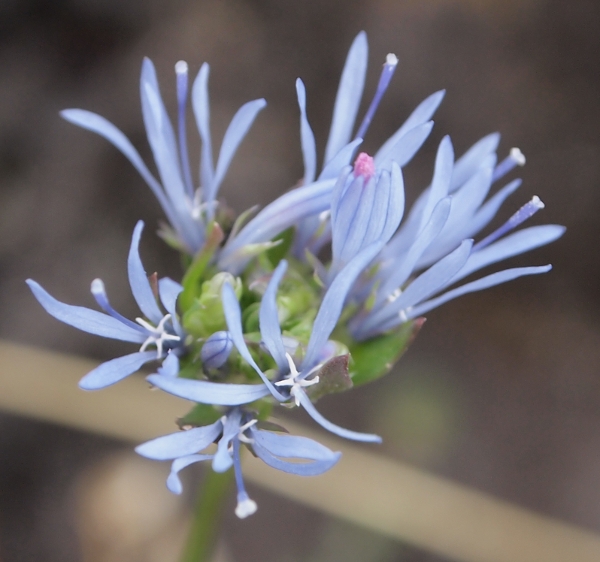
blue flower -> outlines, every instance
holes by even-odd
[[[212,468],[217,472],[225,472],[233,466],[238,490],[236,516],[244,518],[254,513],[257,508],[256,503],[249,498],[243,482],[240,459],[240,444],[248,446],[256,456],[272,467],[288,473],[303,476],[309,476],[321,474],[333,467],[341,457],[341,453],[333,451],[313,440],[303,437],[293,436],[260,429],[258,420],[253,413],[236,407],[231,409],[220,419],[208,426],[198,427],[157,438],[138,446],[136,450],[140,455],[157,460],[173,460],[171,471],[167,481],[167,486],[173,493],[180,494],[183,488],[178,473],[185,467],[196,462],[208,460],[212,461]],[[213,443],[217,444],[215,452],[201,453]],[[291,462],[285,459],[295,459],[307,462]]]
[[[192,104],[202,143],[200,173],[200,187],[194,186],[189,163],[185,122],[188,82],[188,65],[182,61],[176,64],[178,100],[178,141],[162,100],[154,67],[150,59],[145,59],[142,66],[140,90],[144,122],[148,139],[160,177],[160,182],[153,176],[132,144],[121,131],[103,117],[88,111],[77,109],[64,110],[61,114],[67,120],[104,137],[123,153],[138,171],[149,186],[161,205],[176,235],[178,244],[188,253],[195,254],[204,246],[207,224],[213,220],[217,193],[238,147],[248,131],[258,113],[267,103],[262,99],[251,101],[242,106],[234,116],[224,136],[216,166],[213,163],[208,87],[209,65],[203,64],[192,88]]]
[[[139,254],[139,243],[144,224],[141,220],[135,227],[128,258],[128,275],[132,293],[145,318],[137,318],[135,322],[124,317],[111,307],[103,283],[99,278],[92,281],[91,292],[104,313],[78,306],[68,305],[57,300],[48,293],[36,282],[30,279],[27,282],[34,295],[47,312],[59,320],[81,330],[104,337],[141,344],[140,351],[105,362],[82,378],[80,387],[87,390],[99,389],[115,383],[138,370],[144,364],[154,360],[162,360],[171,351],[177,351],[183,347],[185,335],[179,323],[176,310],[176,300],[183,287],[168,278],[158,280],[158,294],[167,314],[158,306],[154,290],[143,267]]]
[[[387,331],[452,299],[467,293],[485,289],[521,276],[548,272],[552,266],[514,268],[494,273],[446,292],[442,292],[462,279],[484,267],[554,241],[564,233],[564,227],[557,225],[546,225],[530,227],[504,236],[544,206],[536,196],[514,214],[508,222],[476,245],[471,238],[491,221],[506,198],[520,186],[520,180],[513,180],[486,201],[491,185],[518,164],[524,164],[524,158],[518,149],[513,149],[507,159],[497,166],[495,152],[499,139],[498,135],[490,135],[477,143],[456,164],[450,137],[443,138],[438,150],[432,183],[416,201],[407,219],[376,259],[376,273],[362,288],[362,295],[371,291],[373,301],[350,322],[349,328],[354,338],[362,340]]]

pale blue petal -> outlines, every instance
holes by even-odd
[[[233,341],[228,331],[219,331],[212,334],[204,343],[201,350],[201,359],[204,367],[210,369],[217,369],[224,365],[227,360],[228,359],[233,348]]]
[[[110,360],[98,366],[82,378],[79,383],[79,387],[85,390],[95,390],[107,387],[117,382],[139,370],[147,362],[157,359],[157,355],[156,351],[146,351],[142,352],[138,352]]]
[[[172,464],[171,471],[167,479],[167,488],[173,493],[178,495],[182,493],[182,485],[178,475],[181,470],[194,463],[212,459],[214,455],[199,455],[191,455],[177,459]]]
[[[262,341],[271,355],[275,360],[280,370],[285,370],[288,366],[285,350],[281,334],[276,299],[278,288],[287,268],[287,261],[282,260],[273,273],[262,299],[259,312],[259,318],[261,335]]]
[[[327,341],[339,319],[348,293],[357,278],[381,250],[383,243],[379,242],[374,242],[359,252],[340,272],[333,281],[325,294],[315,320],[307,348],[306,354],[302,363],[302,371],[312,368],[317,360],[323,346]]]
[[[303,185],[307,185],[313,182],[316,174],[317,157],[316,154],[316,145],[314,135],[307,118],[306,109],[306,94],[304,84],[299,77],[296,82],[296,89],[300,113],[300,124],[301,142],[304,165],[304,174]]]
[[[361,433],[345,429],[332,423],[322,416],[316,409],[306,394],[302,390],[298,394],[301,404],[310,416],[320,425],[329,431],[339,436],[356,441],[380,443],[383,440],[378,435]]]
[[[147,337],[146,332],[140,327],[139,331],[128,326],[106,314],[83,307],[65,304],[57,300],[48,293],[35,281],[28,279],[27,283],[38,301],[49,314],[59,320],[80,330],[103,337],[132,342],[143,343]]]
[[[269,394],[268,388],[263,385],[230,384],[171,377],[166,375],[153,374],[147,377],[148,382],[164,391],[174,395],[194,402],[214,405],[233,406],[249,403],[259,399]]]
[[[433,127],[433,122],[429,121],[412,129],[399,138],[395,145],[391,146],[388,151],[379,150],[375,157],[376,168],[389,168],[393,160],[401,167],[405,166],[413,157],[423,144],[428,137]]]
[[[174,352],[169,351],[161,366],[158,369],[158,374],[174,378],[178,376],[179,372],[179,360],[177,356]]]
[[[242,326],[241,312],[238,300],[233,289],[229,283],[224,283],[222,290],[222,298],[223,308],[228,328],[236,348],[242,357],[257,373],[261,378],[270,392],[277,400],[284,401],[285,399],[274,386],[258,366],[252,357],[243,337]]]
[[[121,131],[106,119],[94,113],[85,110],[77,109],[69,109],[61,111],[61,116],[66,120],[76,125],[96,133],[103,137],[116,147],[131,163],[149,186],[163,208],[171,224],[175,225],[177,221],[173,208],[166,196],[161,186],[151,173],[143,161],[140,155],[127,138]]]
[[[200,174],[201,186],[208,186],[213,184],[214,170],[210,129],[210,113],[208,87],[208,81],[210,68],[208,64],[204,62],[193,84],[191,96],[192,96],[192,105],[201,139],[201,157]]]
[[[313,440],[306,437],[274,433],[270,431],[257,430],[252,427],[251,432],[254,442],[259,444],[277,457],[316,460],[330,460],[336,457],[338,453],[335,453],[325,446]]]
[[[267,206],[239,232],[237,236],[229,241],[221,252],[218,265],[220,269],[237,274],[250,259],[239,254],[245,245],[269,241],[278,234],[309,216],[318,214],[330,208],[331,194],[335,181],[328,180],[303,187],[297,188],[283,195]]]
[[[342,74],[335,102],[332,122],[326,148],[324,161],[326,165],[350,140],[363,92],[368,60],[368,47],[366,33],[362,30],[354,40],[348,54]]]
[[[233,458],[229,451],[230,442],[239,434],[241,423],[241,413],[236,409],[227,414],[224,426],[222,430],[222,436],[219,440],[216,452],[213,459],[212,467],[215,472],[223,473],[233,465]]]
[[[183,291],[183,287],[178,283],[169,278],[163,278],[159,280],[158,285],[160,299],[164,307],[171,316],[171,322],[177,335],[183,337],[184,333],[179,323],[177,315],[176,305],[179,294]]]
[[[257,456],[266,464],[278,470],[288,473],[301,476],[313,476],[322,474],[332,468],[338,461],[341,457],[341,453],[334,453],[333,457],[328,459],[301,463],[284,461],[276,457],[260,444],[255,443],[253,449]]]
[[[258,99],[245,104],[237,111],[225,133],[219,155],[213,182],[210,186],[206,186],[207,191],[205,195],[206,202],[212,202],[216,197],[218,190],[227,171],[231,161],[239,145],[247,133],[258,113],[261,110],[267,105],[265,99]]]
[[[218,421],[210,425],[191,429],[174,433],[156,438],[140,445],[135,448],[136,452],[145,457],[156,460],[169,460],[197,453],[203,450],[215,441],[220,434],[222,429],[222,422]]]
[[[318,182],[337,178],[345,166],[349,165],[357,148],[362,143],[362,139],[358,138],[349,143],[342,148],[340,150],[330,161],[326,163],[322,171],[318,177]]]
[[[445,94],[444,89],[431,95],[421,102],[404,123],[380,148],[376,154],[376,160],[393,149],[393,148],[403,136],[411,130],[429,121],[437,109]]]
[[[490,154],[495,153],[499,143],[500,137],[499,133],[493,133],[482,138],[469,149],[462,157],[458,159],[454,167],[450,190],[450,194],[464,184],[475,173],[484,165],[491,166],[486,159]],[[492,168],[495,165],[491,164]]]
[[[542,225],[527,228],[516,232],[505,237],[483,249],[472,253],[464,266],[450,282],[453,283],[480,269],[489,265],[523,253],[552,242],[562,236],[566,230],[565,227],[557,225]]]
[[[129,281],[132,293],[142,313],[153,323],[158,324],[162,318],[163,314],[157,305],[156,298],[154,294],[139,255],[139,246],[141,234],[144,227],[143,221],[138,221],[134,230],[128,258],[128,273]]]
[[[551,265],[535,267],[527,267],[510,269],[495,273],[447,292],[434,299],[424,302],[420,305],[414,308],[407,314],[408,318],[415,318],[453,299],[465,294],[489,288],[499,284],[507,282],[522,276],[545,273],[551,269]]]

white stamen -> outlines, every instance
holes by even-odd
[[[185,61],[181,60],[175,64],[175,72],[178,74],[187,74],[188,72],[188,65]]]
[[[300,397],[302,393],[302,388],[317,384],[319,381],[319,375],[309,380],[305,379],[298,379],[299,374],[292,358],[287,352],[286,357],[289,365],[290,373],[285,379],[275,383],[276,386],[290,386],[290,394],[294,399],[296,406],[300,406]],[[319,367],[315,367],[306,375],[308,376]]]
[[[257,505],[254,501],[247,497],[245,500],[239,501],[235,510],[235,513],[238,518],[243,519],[253,514],[257,511]]]
[[[97,278],[92,281],[91,286],[91,291],[93,295],[101,295],[105,294],[105,286],[102,280],[98,278]]]
[[[402,322],[406,322],[408,319],[407,314],[405,310],[400,310],[398,314],[400,319]]]
[[[165,330],[165,323],[171,319],[171,315],[169,314],[164,316],[156,327],[151,324],[142,318],[136,318],[136,322],[151,333],[141,346],[140,351],[145,351],[149,345],[155,345],[157,350],[157,359],[161,358],[163,354],[163,343],[169,341],[180,341],[180,337],[176,335],[167,333]]]
[[[526,162],[526,158],[519,148],[515,147],[513,147],[510,151],[510,156],[515,162],[518,166],[524,166]]]
[[[402,290],[399,288],[398,288],[392,292],[387,298],[388,303],[389,302],[393,302],[402,294]]]
[[[385,65],[395,66],[399,63],[398,59],[396,55],[392,53],[390,53],[386,56],[386,60]]]
[[[545,208],[545,205],[538,196],[533,196],[533,197],[529,203],[538,209],[542,209]]]

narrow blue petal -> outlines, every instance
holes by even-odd
[[[334,453],[333,457],[329,459],[304,463],[290,462],[281,460],[273,455],[265,448],[262,445],[255,443],[253,449],[257,456],[266,464],[278,470],[288,473],[301,476],[313,476],[322,474],[330,469],[338,462],[341,457],[341,453]]]
[[[179,373],[179,360],[176,354],[172,352],[168,352],[167,356],[162,363],[162,364],[158,369],[158,374],[170,377],[177,377]]]
[[[140,258],[139,251],[139,245],[142,231],[144,227],[143,221],[138,221],[134,230],[128,258],[128,274],[130,286],[134,297],[142,313],[152,322],[157,325],[162,318],[163,314],[158,306],[147,275]]]
[[[340,271],[331,284],[325,294],[315,320],[301,369],[302,371],[312,368],[317,360],[321,350],[325,344],[338,321],[348,294],[356,279],[382,249],[383,243],[376,241],[362,250]]]
[[[266,105],[265,99],[259,99],[244,104],[237,112],[234,116],[224,136],[220,151],[213,183],[207,187],[207,192],[205,198],[207,202],[213,201],[216,197],[218,190],[227,171],[231,161],[239,145],[249,130],[257,115]]]
[[[160,300],[167,311],[171,316],[171,321],[175,331],[181,338],[185,335],[178,321],[176,305],[179,294],[183,291],[183,287],[178,283],[169,278],[163,278],[159,280],[158,285]]]
[[[143,114],[147,135],[162,182],[168,196],[175,208],[181,209],[185,204],[186,193],[181,173],[175,135],[161,97],[154,67],[151,61],[145,57],[142,67],[140,90]]]
[[[35,281],[28,279],[27,283],[38,301],[47,312],[57,319],[80,330],[103,337],[132,342],[143,343],[147,337],[143,329],[136,330],[122,323],[109,315],[83,307],[65,304],[57,300],[48,293]]]
[[[149,186],[163,208],[169,220],[172,224],[176,224],[176,215],[170,202],[165,195],[162,187],[149,170],[143,161],[140,155],[127,138],[121,131],[106,119],[94,113],[85,110],[77,109],[69,109],[61,111],[61,116],[66,120],[76,125],[91,131],[103,137],[116,147],[131,163]]]
[[[331,194],[335,181],[329,180],[297,188],[283,195],[267,206],[253,219],[241,229],[237,236],[229,241],[221,252],[218,265],[220,269],[236,274],[241,270],[250,258],[238,254],[246,245],[269,241],[276,235],[312,215],[316,215],[330,208]]]
[[[314,135],[307,118],[306,109],[306,94],[304,85],[301,79],[298,78],[296,82],[296,89],[300,113],[300,124],[301,142],[304,165],[304,174],[303,185],[307,185],[313,182],[316,174],[317,159],[316,152],[316,145]]]
[[[480,269],[489,265],[523,253],[552,242],[562,236],[566,230],[565,227],[557,225],[542,225],[527,228],[516,232],[505,237],[483,249],[472,253],[464,266],[450,282],[453,283]]]
[[[413,157],[423,144],[428,137],[433,127],[433,122],[429,121],[412,129],[399,138],[395,145],[391,146],[389,150],[385,151],[380,149],[375,156],[375,163],[378,168],[389,168],[393,160],[401,167],[405,166]]]
[[[383,440],[378,435],[361,433],[345,429],[332,423],[322,416],[316,409],[306,394],[302,391],[297,394],[300,396],[300,403],[311,417],[320,425],[329,431],[339,436],[356,441],[380,443]]]
[[[487,167],[486,157],[496,152],[500,139],[499,133],[493,133],[484,137],[474,144],[462,157],[458,159],[454,167],[450,191],[452,193],[466,182],[475,173],[485,164]]]
[[[257,373],[261,378],[268,389],[277,400],[284,401],[285,399],[274,386],[258,366],[252,357],[244,340],[242,329],[241,310],[237,298],[233,289],[229,283],[224,283],[222,290],[222,302],[227,325],[235,346],[242,357]]]
[[[252,428],[251,432],[254,442],[259,444],[277,457],[316,460],[330,460],[336,457],[337,453],[335,453],[325,446],[313,440],[306,437],[274,433],[270,431],[258,430]]]
[[[259,318],[261,335],[262,341],[271,355],[275,360],[280,370],[285,370],[288,366],[280,328],[276,298],[279,285],[287,269],[287,261],[282,260],[273,273],[262,299],[259,312]]]
[[[178,474],[182,469],[194,463],[212,459],[214,455],[199,455],[191,455],[177,459],[172,464],[171,471],[167,479],[167,488],[173,493],[178,495],[182,493],[182,485],[180,480]]]
[[[219,440],[216,453],[213,460],[212,467],[215,472],[224,472],[232,466],[234,461],[229,450],[231,441],[239,434],[241,423],[241,415],[238,409],[232,411],[227,415],[224,426],[222,430],[222,436]]]
[[[192,89],[192,105],[201,139],[202,144],[201,149],[201,157],[200,174],[201,186],[208,186],[213,184],[214,170],[210,129],[210,113],[208,87],[208,81],[210,68],[208,64],[204,62],[194,82]]]
[[[326,148],[324,161],[326,165],[350,140],[363,92],[368,60],[368,47],[366,33],[362,30],[354,40],[348,54],[342,74],[336,98],[331,126]]]
[[[401,127],[382,145],[376,155],[376,159],[389,152],[398,142],[403,136],[411,130],[429,121],[437,109],[445,94],[444,89],[431,95],[418,105]]]
[[[469,283],[445,293],[434,299],[424,302],[420,305],[412,309],[407,316],[410,318],[415,318],[453,299],[465,294],[489,288],[499,284],[507,282],[522,276],[545,273],[551,270],[551,264],[546,266],[515,268],[498,272]]]
[[[264,385],[229,384],[170,377],[166,375],[154,374],[147,377],[148,382],[164,391],[174,395],[194,402],[214,405],[233,406],[249,403],[268,395],[270,390]]]
[[[401,221],[404,214],[405,204],[405,194],[403,176],[400,166],[396,162],[392,162],[391,171],[391,177],[390,194],[387,213],[381,235],[381,240],[387,243],[396,231]]]
[[[145,457],[156,460],[169,460],[197,453],[203,450],[215,441],[220,434],[222,429],[222,421],[218,421],[208,426],[194,428],[159,437],[135,447],[135,451],[139,454]]]
[[[356,150],[362,143],[362,139],[358,138],[349,143],[340,149],[340,150],[330,161],[326,163],[318,177],[317,182],[339,178],[338,177],[344,167],[350,164]]]
[[[157,358],[157,351],[145,351],[143,352],[138,352],[110,360],[98,366],[82,378],[79,383],[79,387],[85,390],[95,390],[107,387],[117,382],[139,370],[144,364]]]

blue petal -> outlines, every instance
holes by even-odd
[[[452,180],[450,190],[450,194],[464,184],[468,179],[480,169],[488,156],[496,151],[500,140],[500,135],[497,133],[493,133],[481,139],[470,148],[462,157],[458,159],[454,167]]]
[[[224,283],[222,290],[222,303],[227,325],[235,346],[242,357],[257,373],[261,378],[268,389],[277,400],[283,401],[285,399],[274,386],[258,366],[252,357],[248,349],[244,340],[242,329],[241,310],[237,298],[233,289],[229,283]]]
[[[348,54],[342,74],[335,102],[332,122],[326,148],[324,161],[325,165],[339,152],[341,148],[349,142],[354,126],[364,87],[368,60],[368,47],[366,34],[364,31],[359,33],[353,42]]]
[[[274,433],[270,431],[257,430],[252,427],[251,432],[254,442],[259,444],[277,457],[316,460],[330,460],[337,457],[338,453],[335,453],[328,448],[314,440],[305,437]]]
[[[182,485],[180,480],[178,474],[182,469],[194,463],[212,459],[214,455],[202,455],[194,454],[196,455],[191,455],[177,459],[172,463],[171,471],[167,479],[167,488],[173,493],[178,495],[182,493]]]
[[[158,369],[158,374],[170,377],[177,377],[179,373],[179,360],[176,354],[170,351],[169,351],[161,366]]]
[[[214,456],[212,467],[215,472],[224,472],[230,468],[233,464],[233,459],[229,449],[231,441],[237,436],[240,431],[241,421],[241,414],[237,409],[230,412],[227,416],[222,432],[222,436],[218,442],[217,451]]]
[[[281,335],[276,298],[279,285],[287,269],[287,261],[282,260],[273,273],[262,299],[259,312],[259,318],[261,335],[262,341],[269,352],[275,360],[280,370],[285,370],[288,366],[285,349]]]
[[[215,173],[214,179],[212,185],[207,186],[207,192],[205,196],[206,201],[210,202],[215,199],[220,185],[228,169],[230,163],[239,145],[247,133],[258,113],[261,110],[267,105],[265,99],[258,99],[245,104],[237,111],[225,133],[221,147]]]
[[[405,122],[380,148],[376,154],[375,158],[378,159],[393,149],[393,148],[404,135],[413,129],[429,121],[437,109],[445,94],[444,89],[431,95],[418,105]]]
[[[257,456],[266,464],[276,469],[284,472],[301,476],[313,476],[322,474],[332,468],[338,461],[341,457],[341,453],[334,453],[333,457],[329,459],[309,462],[305,463],[299,463],[284,461],[276,457],[260,444],[255,443],[253,449]]]
[[[27,283],[38,301],[49,314],[61,321],[83,331],[104,337],[143,344],[147,337],[146,332],[140,327],[139,331],[127,326],[109,315],[86,308],[63,303],[57,300],[49,294],[35,281],[28,279]]]
[[[85,110],[77,109],[70,109],[61,111],[61,116],[66,120],[74,124],[100,135],[110,142],[127,158],[140,174],[149,186],[163,208],[170,222],[175,225],[177,221],[176,215],[171,204],[165,195],[161,186],[151,173],[143,161],[140,155],[127,138],[121,131],[106,119],[94,113]]]
[[[197,453],[203,450],[215,441],[220,434],[222,429],[222,422],[218,421],[208,426],[194,428],[159,437],[135,447],[135,451],[139,454],[145,457],[156,460],[169,460]]]
[[[179,295],[183,290],[183,287],[178,283],[168,278],[163,278],[159,280],[158,285],[159,293],[161,301],[167,311],[171,316],[171,321],[175,331],[179,336],[183,337],[184,333],[177,318],[176,302]]]
[[[101,364],[82,378],[79,383],[79,387],[85,390],[97,390],[111,385],[119,381],[140,369],[142,365],[157,358],[156,351],[145,351],[143,352],[138,352],[114,359]]]
[[[433,127],[433,122],[429,121],[412,129],[402,136],[398,140],[388,151],[379,150],[375,157],[375,163],[378,168],[388,168],[393,160],[401,167],[405,166],[413,157],[423,144],[428,137]]]
[[[554,241],[564,234],[565,227],[557,225],[542,225],[524,229],[509,235],[481,250],[473,252],[469,257],[465,265],[451,281],[453,283],[486,266],[531,250]]]
[[[349,143],[340,149],[340,150],[330,161],[326,163],[322,171],[318,177],[319,182],[326,180],[336,179],[339,175],[345,166],[349,165],[358,146],[362,143],[362,139],[358,138]]]
[[[228,358],[233,348],[233,341],[228,331],[219,331],[212,334],[204,343],[201,350],[201,359],[205,368],[212,369],[217,369],[224,365]]]
[[[374,242],[359,252],[340,272],[333,281],[325,294],[315,320],[301,370],[312,368],[317,360],[322,348],[325,344],[338,321],[344,305],[347,295],[356,279],[380,251],[383,246],[382,242]]]
[[[372,442],[379,443],[383,440],[378,435],[361,433],[348,430],[334,424],[323,417],[316,409],[306,394],[302,390],[298,394],[301,404],[310,416],[320,425],[329,431],[339,436],[349,439],[364,442]]]
[[[447,292],[434,299],[425,302],[411,310],[407,317],[412,318],[420,316],[428,311],[464,294],[481,290],[515,279],[522,276],[545,273],[551,269],[551,265],[535,267],[527,267],[510,269],[495,273]]]
[[[331,194],[335,181],[329,180],[303,187],[297,188],[283,195],[267,206],[239,232],[237,236],[229,241],[221,252],[218,265],[220,269],[236,273],[242,269],[249,258],[240,257],[239,253],[246,245],[269,241],[276,235],[291,226],[295,225],[308,216],[316,215],[330,208]]]
[[[210,131],[210,113],[208,89],[208,80],[210,68],[208,64],[204,62],[194,82],[192,89],[192,105],[201,139],[202,143],[201,150],[201,155],[200,178],[202,186],[209,186],[213,184],[214,173],[211,136]]]
[[[229,384],[170,377],[165,375],[153,374],[146,378],[151,384],[164,391],[174,395],[194,402],[214,405],[233,406],[249,403],[259,399],[269,394],[269,389],[263,385]]]
[[[134,230],[128,258],[128,274],[130,286],[134,297],[142,313],[152,322],[157,325],[162,318],[163,314],[158,306],[147,275],[140,258],[139,251],[139,246],[141,234],[144,227],[143,221],[138,221]]]
[[[304,164],[304,174],[303,185],[307,185],[313,182],[316,174],[316,145],[313,132],[308,121],[306,113],[306,94],[304,85],[301,79],[298,78],[296,82],[296,89],[300,113],[300,122],[301,142]]]

